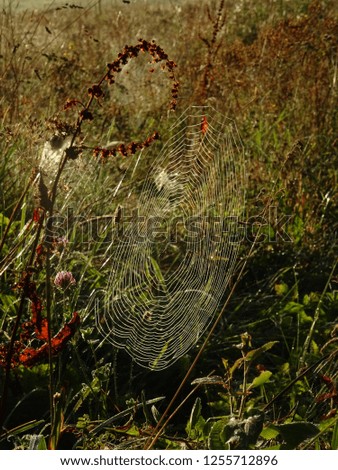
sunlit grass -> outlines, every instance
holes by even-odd
[[[337,379],[337,297],[335,263],[336,198],[337,174],[335,170],[337,119],[336,92],[337,59],[336,52],[337,21],[333,2],[327,1],[322,8],[318,2],[299,1],[281,2],[224,2],[225,24],[218,32],[212,54],[208,56],[215,26],[217,7],[223,2],[138,2],[107,7],[57,9],[57,3],[45,11],[16,11],[14,1],[0,19],[0,239],[5,235],[0,260],[0,343],[9,344],[21,298],[17,285],[28,261],[38,227],[30,222],[39,202],[35,181],[36,169],[41,162],[52,163],[48,145],[58,122],[73,126],[78,108],[63,109],[67,99],[88,100],[88,88],[99,80],[105,67],[126,44],[136,44],[139,38],[154,39],[178,65],[177,76],[180,82],[177,114],[203,99],[235,122],[244,144],[248,179],[246,213],[242,223],[248,235],[240,252],[247,269],[190,380],[204,377],[206,386],[200,387],[179,412],[157,445],[162,448],[176,448],[187,443],[194,449],[228,444],[222,440],[228,431],[229,416],[240,407],[236,425],[239,430],[252,413],[265,412],[263,432],[241,441],[240,446],[292,446],[295,430],[305,438],[297,446],[328,449],[337,447],[336,383]],[[66,419],[60,435],[50,430],[47,359],[29,369],[21,365],[10,373],[9,391],[1,447],[45,447],[52,433],[54,446],[94,448],[143,447],[142,430],[155,424],[195,356],[194,350],[166,371],[155,374],[137,367],[124,352],[115,351],[98,333],[89,305],[95,292],[105,288],[111,270],[102,266],[107,248],[104,238],[94,243],[87,228],[94,219],[115,214],[122,201],[112,197],[131,160],[118,154],[103,165],[93,157],[91,148],[141,141],[157,130],[163,139],[177,116],[168,109],[171,82],[159,67],[153,68],[146,56],[140,56],[123,70],[112,87],[104,87],[104,99],[94,112],[95,121],[84,123],[81,136],[82,156],[68,163],[61,177],[55,205],[56,228],[59,239],[50,256],[51,281],[61,271],[71,272],[77,282],[65,291],[55,290],[50,297],[54,334],[77,310],[82,318],[79,330],[54,360],[54,390],[62,396],[56,405]],[[238,347],[245,331],[252,337],[248,351],[263,351],[257,362],[244,371],[239,365],[244,356]],[[138,190],[163,140],[152,147],[138,169],[136,184]],[[46,300],[46,273],[35,265],[38,294]],[[132,407],[136,414],[118,415],[117,425],[130,424],[121,432],[109,418]],[[44,178],[47,190],[51,190],[52,168],[46,163]],[[261,235],[250,258],[246,258],[258,229]],[[27,303],[21,321],[29,321],[32,309]],[[203,78],[209,61],[208,89],[203,89]],[[284,429],[280,426],[304,422],[310,425]],[[212,372],[220,378],[209,384],[205,377]],[[164,396],[153,407],[146,405],[147,400]],[[184,388],[180,401],[191,391],[190,381]],[[242,392],[250,387],[250,393],[244,400]],[[271,350],[263,346],[277,340]],[[109,226],[102,225],[103,233],[109,234]]]

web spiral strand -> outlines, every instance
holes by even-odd
[[[113,242],[109,249],[110,253],[111,274],[100,306],[97,310],[97,324],[106,339],[119,348],[124,348],[138,364],[153,370],[159,370],[167,367],[181,357],[194,346],[214,317],[234,270],[241,239],[241,228],[239,222],[244,206],[245,190],[245,180],[243,148],[234,123],[218,113],[212,107],[190,107],[178,120],[171,130],[171,137],[149,169],[141,190],[135,199],[135,205],[132,215],[123,214],[121,223],[117,225]]]

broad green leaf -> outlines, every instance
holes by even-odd
[[[301,325],[305,323],[311,323],[313,320],[313,318],[309,315],[306,314],[305,310],[302,310],[299,314],[299,322]]]
[[[9,221],[9,218],[2,213],[0,213],[0,224],[8,225]]]
[[[292,301],[291,301],[287,303],[283,309],[283,313],[291,314],[295,314],[299,316],[298,317],[300,324],[312,322],[313,318],[305,312],[304,305],[300,303]]]
[[[197,378],[190,383],[193,385],[198,385],[196,384],[203,385],[216,385],[214,384],[224,385],[224,381],[222,377],[220,376],[212,376],[208,377],[205,377]]]
[[[273,427],[269,426],[264,428],[263,429],[260,434],[260,436],[264,439],[269,440],[274,439],[279,435],[279,431]]]
[[[208,448],[211,450],[226,450],[230,447],[229,446],[225,444],[224,433],[223,434],[224,429],[228,423],[228,419],[221,419],[223,420],[216,421],[213,425],[210,431],[208,438]]]
[[[237,359],[229,370],[229,374],[231,378],[232,377],[234,372],[238,368],[243,364],[244,360],[244,358],[240,357],[242,358]]]
[[[307,439],[315,437],[320,432],[317,426],[311,423],[307,422],[296,422],[279,425],[271,425],[271,428],[277,430],[285,442],[286,444],[282,447],[289,450],[294,449],[301,443]]]
[[[118,427],[114,427],[114,432],[125,434],[129,436],[138,437],[140,436],[140,431],[138,427],[134,424],[131,425],[131,426],[126,429],[126,427],[124,426]]]
[[[44,420],[33,420],[18,426],[8,431],[7,435],[16,435],[24,433],[33,428],[40,425],[44,424]]]
[[[151,410],[152,416],[157,424],[161,417],[161,414],[155,406],[156,405],[152,405]]]
[[[241,426],[242,424],[246,437],[247,443],[250,445],[255,445],[261,432],[262,431],[265,417],[264,413],[258,410],[258,414],[255,414],[242,421]]]
[[[28,450],[47,450],[47,444],[44,436],[42,435],[32,434],[30,437],[29,443]]]
[[[201,402],[201,398],[197,397],[193,406],[188,423],[186,427],[186,431],[190,439],[199,440],[203,438],[204,429],[205,425],[205,420],[201,414],[202,407]]]
[[[200,397],[197,397],[192,408],[189,421],[190,427],[190,429],[193,429],[197,423],[198,420],[201,415],[202,406]]]
[[[47,450],[47,444],[44,436],[41,436],[41,438],[38,445],[37,450]]]
[[[258,358],[261,354],[271,349],[274,345],[278,343],[278,341],[272,341],[267,343],[256,349],[252,350],[247,353],[245,357],[245,361],[253,361]]]
[[[272,372],[267,370],[262,372],[261,372],[259,376],[254,379],[251,384],[248,385],[248,390],[253,388],[261,386],[267,382],[270,378],[272,374]]]
[[[195,426],[193,435],[193,439],[197,440],[201,440],[204,441],[205,439],[204,433],[206,421],[205,420],[202,416],[200,416]]]
[[[285,283],[276,283],[274,287],[275,291],[278,296],[282,296],[286,294],[288,292],[289,288],[287,284]]]

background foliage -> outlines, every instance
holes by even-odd
[[[87,88],[101,78],[106,63],[111,62],[126,44],[135,44],[140,37],[156,41],[177,64],[176,75],[180,83],[177,112],[168,111],[171,84],[158,65],[151,74],[147,57],[139,57],[124,67],[112,87],[106,87],[102,105],[95,108],[94,120],[83,125],[81,138],[84,148],[142,140],[156,130],[164,141],[167,129],[190,104],[208,103],[235,121],[245,147],[248,182],[245,224],[248,232],[241,253],[246,269],[221,322],[177,400],[182,406],[154,445],[160,448],[338,448],[337,393],[337,289],[336,256],[337,204],[337,52],[338,20],[333,1],[301,1],[214,1],[140,2],[114,2],[110,7],[100,2],[87,10],[79,6],[53,6],[46,10],[17,10],[14,2],[7,2],[0,16],[0,236],[5,235],[1,253],[0,340],[4,347],[9,342],[21,300],[16,288],[34,247],[34,228],[31,221],[37,204],[33,178],[44,145],[60,122],[74,123],[75,109],[63,110],[67,99],[87,100]],[[69,321],[76,310],[82,320],[76,333],[53,361],[54,392],[51,421],[48,385],[49,367],[47,358],[32,367],[20,366],[11,369],[0,445],[4,448],[142,448],[192,361],[196,349],[161,374],[139,369],[124,352],[113,350],[109,344],[103,343],[87,306],[92,292],[105,286],[109,270],[101,269],[104,247],[85,238],[82,224],[94,217],[115,212],[117,203],[111,196],[128,163],[128,158],[118,155],[102,165],[85,149],[79,159],[69,161],[60,181],[56,204],[57,214],[67,220],[66,242],[55,246],[50,262],[52,277],[61,271],[71,271],[77,283],[64,291],[53,287],[52,298],[53,332]],[[45,298],[46,278],[44,269],[37,269],[35,281],[39,298]],[[154,145],[143,162],[145,172],[157,149]],[[31,307],[26,303],[23,321],[30,321]],[[259,237],[250,256],[248,251],[259,229]],[[0,376],[2,387],[5,379],[4,356]],[[10,216],[19,200],[19,206],[13,221]],[[195,385],[196,391],[186,399]]]

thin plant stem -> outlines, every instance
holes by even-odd
[[[246,355],[242,350],[242,356],[244,361],[243,364],[243,376],[242,389],[242,393],[240,405],[239,409],[238,414],[239,419],[242,419],[247,396],[247,382],[249,366],[248,362],[245,359]]]
[[[50,409],[51,427],[52,431],[54,427],[54,402],[53,395],[54,397],[53,374],[52,351],[52,343],[51,320],[51,280],[50,257],[50,247],[49,242],[47,247],[46,262],[46,309],[47,325],[48,347],[48,354],[49,376],[49,395]]]

